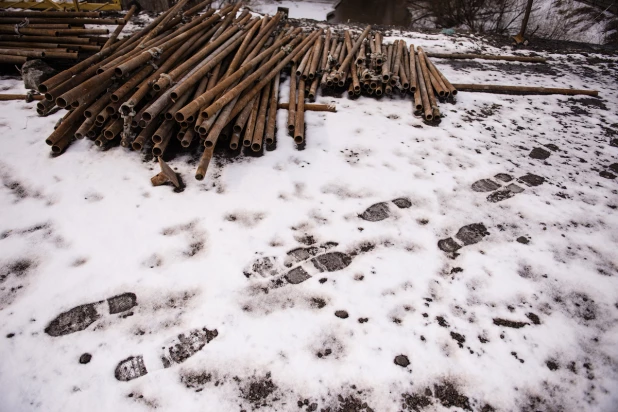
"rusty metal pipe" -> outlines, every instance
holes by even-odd
[[[304,106],[304,110],[307,111],[330,112],[337,112],[335,104],[325,104],[305,103]],[[277,104],[277,108],[282,109],[288,109],[289,103],[282,102]]]
[[[415,93],[418,86],[418,78],[416,70],[415,55],[415,48],[412,43],[409,47],[409,58],[410,76],[409,81],[410,79],[410,90]]]
[[[206,172],[214,151],[214,147],[205,147],[204,151],[200,159],[196,173],[195,178],[198,180],[203,180],[205,176]]]
[[[298,101],[296,114],[295,119],[295,124],[293,137],[294,141],[297,145],[302,144],[304,140],[304,109],[305,87],[305,81],[301,79],[299,82],[298,93]]]
[[[190,126],[189,126],[186,131],[181,141],[181,146],[185,148],[188,148],[191,144],[196,134],[196,132],[194,128]]]
[[[109,47],[115,42],[119,35],[133,16],[137,9],[136,5],[132,5],[128,12],[126,13],[124,17],[121,21],[121,23],[117,23],[118,25],[114,31],[109,37],[107,41],[103,46],[103,48]]]
[[[420,88],[417,88],[414,92],[414,107],[416,111],[422,111],[422,106],[423,108],[420,90]]]
[[[463,91],[497,93],[520,94],[536,94],[545,95],[549,94],[570,95],[579,95],[598,96],[598,90],[573,89],[561,88],[549,88],[530,86],[495,85],[487,84],[452,84],[455,88],[461,91]]]
[[[196,14],[204,8],[210,5],[214,0],[206,0],[204,1],[199,3],[193,7],[183,12],[183,17],[189,17],[195,14]]]
[[[452,59],[476,59],[489,60],[512,61],[532,63],[546,63],[548,59],[541,57],[517,56],[487,55],[475,54],[459,54],[437,53],[425,53],[429,57],[435,58]]]
[[[161,126],[157,130],[153,135],[152,139],[155,144],[152,150],[152,154],[157,157],[163,155],[171,140],[173,129],[176,124],[176,122],[172,120],[165,120]]]
[[[308,79],[313,80],[318,69],[318,65],[322,59],[321,53],[322,47],[322,34],[323,30],[320,29],[313,51],[313,55],[310,66],[308,74]]]
[[[427,88],[427,84],[424,77],[424,72],[421,67],[420,60],[418,54],[415,57],[415,62],[418,79],[418,87],[420,90],[421,100],[426,120],[430,121],[433,119],[432,108],[429,100]]]
[[[257,94],[249,116],[246,127],[243,139],[243,146],[247,147],[251,146],[253,139],[253,135],[255,128],[257,120],[260,98]]]
[[[104,137],[108,140],[112,140],[122,131],[123,125],[123,120],[122,118],[118,118],[113,121],[103,132]]]
[[[135,139],[132,144],[132,148],[136,151],[141,151],[146,141],[150,140],[153,133],[157,130],[161,123],[160,121],[152,121],[141,131]]]
[[[292,133],[294,129],[295,120],[296,100],[296,91],[297,87],[296,80],[296,65],[293,63],[290,76],[290,84],[289,99],[290,105],[288,111],[288,132]]]
[[[266,122],[266,117],[269,101],[271,89],[270,87],[266,87],[262,92],[257,116],[257,120],[255,129],[252,138],[251,147],[252,151],[257,152],[262,149],[262,145],[264,134]]]
[[[84,112],[87,107],[79,107],[66,115],[62,122],[50,135],[45,141],[49,146],[51,146],[58,142],[63,136],[69,132],[71,127],[73,127],[76,122],[82,120]]]
[[[311,49],[310,47],[306,52],[297,68],[296,73],[294,73],[298,76],[302,76],[305,71],[305,69],[313,51],[313,45]]]
[[[94,119],[86,119],[77,130],[74,134],[75,139],[83,139],[92,128],[94,125]]]
[[[273,78],[272,89],[270,95],[270,99],[268,115],[268,120],[265,133],[264,140],[268,146],[274,144],[275,134],[276,120],[277,110],[278,106],[277,105],[279,92],[280,80],[280,75],[278,75]],[[314,82],[318,80],[317,77]]]
[[[249,118],[254,106],[257,102],[256,103],[257,98],[252,99],[240,113],[237,117],[235,123],[233,127],[233,131],[240,133],[244,128]]]
[[[439,116],[439,112],[434,92],[433,94],[431,79],[426,63],[424,54],[421,47],[417,48],[418,53],[419,61],[426,87],[428,97],[432,112],[432,120]],[[427,116],[426,117],[427,120],[431,120]],[[424,109],[427,110],[427,108]]]
[[[234,130],[230,140],[229,148],[232,150],[237,150],[239,145],[240,137],[240,132]]]

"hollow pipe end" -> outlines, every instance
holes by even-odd
[[[229,146],[231,150],[236,150],[238,148],[238,144],[236,143],[230,143],[230,146]]]
[[[206,148],[210,148],[213,147],[213,142],[208,140],[205,140],[204,145]]]
[[[157,156],[161,156],[162,152],[160,148],[156,147],[154,147],[152,151],[152,153],[153,155],[159,157]]]
[[[141,151],[142,149],[142,145],[139,143],[134,142],[132,145],[133,150],[137,151]]]
[[[294,142],[298,145],[303,143],[304,139],[304,137],[299,135],[298,135],[294,137]]]
[[[274,139],[270,138],[266,138],[265,141],[267,145],[272,145],[274,143]]]
[[[259,144],[255,143],[251,145],[251,147],[252,151],[257,152],[261,149],[262,146]]]

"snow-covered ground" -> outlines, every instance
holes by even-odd
[[[264,410],[397,411],[401,410],[558,411],[615,411],[618,403],[618,252],[618,181],[618,87],[615,82],[617,58],[598,55],[551,55],[551,64],[435,61],[452,83],[475,82],[600,89],[600,97],[524,96],[460,93],[455,102],[439,104],[444,117],[438,126],[429,126],[412,114],[411,97],[372,98],[318,97],[318,102],[336,103],[338,113],[307,112],[306,146],[299,150],[285,132],[287,112],[279,110],[276,148],[259,157],[218,155],[202,182],[194,180],[196,146],[169,161],[188,185],[182,193],[149,184],[157,164],[121,147],[102,152],[87,140],[76,142],[54,159],[44,141],[63,112],[39,118],[32,103],[0,102],[0,388],[0,411],[193,411]],[[476,38],[394,32],[386,39],[403,38],[430,51],[477,51],[508,54]],[[3,93],[24,92],[20,79],[1,78]],[[289,79],[283,78],[280,100],[287,102]]]
[[[256,12],[273,15],[276,13],[278,7],[289,8],[289,18],[302,18],[325,21],[328,13],[333,10],[336,0],[319,0],[303,1],[281,0],[254,0],[249,3],[250,8]]]

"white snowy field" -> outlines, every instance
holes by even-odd
[[[63,112],[40,119],[33,103],[0,101],[0,411],[199,411],[264,410],[397,411],[401,410],[548,411],[615,411],[618,400],[618,216],[618,86],[615,81],[618,57],[547,54],[551,64],[434,61],[453,83],[494,83],[599,89],[601,97],[525,96],[459,93],[454,102],[439,104],[444,116],[438,126],[428,125],[412,114],[411,96],[378,99],[318,96],[318,102],[336,103],[338,113],[306,113],[306,146],[299,150],[285,131],[287,112],[279,110],[276,148],[260,157],[217,155],[202,182],[194,180],[196,146],[169,161],[187,184],[182,193],[149,184],[159,166],[120,146],[102,152],[88,140],[74,142],[62,156],[52,157],[44,141]],[[401,38],[435,52],[450,50],[508,54],[476,38],[394,32],[387,40]],[[5,77],[0,80],[2,93],[23,92],[22,80]],[[279,101],[287,101],[289,81],[284,75]]]

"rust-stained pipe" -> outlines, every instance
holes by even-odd
[[[323,44],[323,49],[321,61],[318,69],[320,73],[323,73],[326,69],[327,63],[328,61],[329,49],[331,45],[331,31],[329,27],[326,31],[326,32]]]
[[[422,70],[419,55],[415,55],[415,62],[418,79],[418,87],[420,90],[421,99],[424,113],[426,120],[431,121],[433,118],[432,109],[428,95],[427,85],[426,81],[424,77],[424,71]]]
[[[579,95],[598,96],[599,91],[595,90],[569,89],[563,88],[549,88],[529,86],[496,85],[486,84],[452,84],[455,88],[461,91],[483,92],[494,93],[523,94],[539,94],[544,95],[549,94],[572,95]]]
[[[317,94],[317,89],[319,82],[319,77],[315,77],[312,82],[307,95],[308,97],[311,101],[315,101],[315,98]]]
[[[168,146],[172,136],[172,132],[174,127],[176,123],[174,120],[165,120],[161,126],[157,130],[153,135],[152,139],[155,144],[152,150],[152,154],[157,157],[162,155],[165,151]]]
[[[304,140],[304,108],[305,86],[305,81],[301,79],[299,82],[298,93],[298,100],[297,109],[295,117],[295,124],[293,137],[294,141],[297,145],[302,144]]]
[[[405,91],[409,89],[409,83],[407,75],[404,68],[406,59],[405,52],[402,52],[401,56],[402,60],[399,67],[399,75],[401,90],[405,92]]]
[[[316,104],[306,103],[304,106],[304,110],[307,111],[330,112],[337,112],[335,104]],[[282,102],[284,103],[278,103],[277,108],[282,109],[288,109],[289,103]]]
[[[401,65],[402,55],[403,44],[403,40],[397,40],[396,43],[396,51],[395,49],[393,50],[394,56],[394,64],[392,72],[395,76],[399,76],[399,70]]]
[[[305,71],[308,62],[311,58],[311,57],[313,50],[313,45],[312,47],[308,49],[300,62],[298,66],[295,74],[298,76],[302,76]]]
[[[22,64],[26,62],[27,58],[27,57],[23,56],[9,55],[0,55],[0,64]]]
[[[186,131],[181,141],[181,146],[185,148],[188,148],[191,144],[195,135],[197,133],[193,127],[189,126]]]
[[[304,67],[301,77],[304,80],[308,83],[307,80],[310,80],[308,76],[310,71],[310,64],[313,59],[313,48],[308,50],[309,57],[307,61],[307,63]]]
[[[214,151],[214,147],[205,147],[202,155],[199,162],[195,177],[198,180],[203,180],[205,176],[206,172]]]
[[[40,95],[25,94],[0,94],[0,101],[20,100],[24,100],[28,102],[34,100],[44,100],[44,96]]]
[[[231,150],[237,150],[238,148],[239,143],[240,139],[240,132],[236,131],[233,131],[233,133],[231,137],[229,146]]]
[[[235,123],[233,127],[233,131],[240,133],[244,128],[250,116],[254,106],[257,102],[257,96],[245,106],[245,107],[237,117]]]
[[[247,123],[243,140],[243,146],[247,147],[251,146],[252,141],[258,114],[259,106],[259,96],[257,94],[249,116]]]
[[[46,53],[42,51],[24,50],[11,49],[7,48],[4,48],[0,49],[0,55],[10,55],[28,57],[40,58],[44,58]]]
[[[185,17],[189,17],[195,14],[196,14],[203,9],[208,6],[214,1],[212,0],[206,0],[204,1],[199,3],[193,7],[185,11],[184,10],[183,16]]]
[[[409,48],[409,59],[410,75],[409,79],[410,83],[410,91],[415,92],[418,86],[418,78],[416,70],[415,53],[415,48],[412,43]]]
[[[262,142],[263,140],[266,122],[266,115],[268,107],[271,88],[267,87],[262,91],[258,112],[256,124],[252,138],[251,149],[255,152],[259,152],[262,148]]]
[[[268,117],[268,122],[266,128],[264,140],[268,146],[274,144],[277,110],[277,106],[279,91],[280,79],[280,75],[274,76],[272,88],[270,95],[270,99]],[[314,82],[318,81],[317,77]]]
[[[474,59],[491,60],[512,61],[534,63],[546,63],[548,59],[541,57],[519,56],[486,55],[474,54],[458,54],[436,53],[425,53],[428,57],[448,59]]]
[[[416,111],[422,111],[422,106],[423,108],[421,97],[420,88],[416,88],[414,92],[414,107]]]
[[[112,140],[122,131],[123,125],[123,119],[121,118],[117,118],[119,119],[114,120],[103,132],[104,137],[108,140]]]
[[[83,107],[79,107],[66,115],[62,122],[50,135],[45,141],[50,147],[60,140],[63,136],[69,132],[71,128],[75,125],[77,121],[81,121],[86,107],[82,106]],[[71,135],[75,133],[73,132]]]
[[[422,72],[426,87],[428,97],[432,112],[432,119],[436,119],[440,115],[435,96],[434,92],[433,94],[431,79],[426,63],[425,59],[425,55],[421,48],[417,47],[418,54],[420,66]],[[431,120],[427,116],[426,117],[427,120]]]
[[[121,32],[137,10],[136,5],[132,5],[128,12],[125,15],[114,31],[109,37],[107,41],[102,48],[106,48],[112,45],[116,40]]]
[[[94,119],[86,119],[77,130],[74,135],[76,139],[83,139],[94,125]]]
[[[296,71],[296,67],[295,63],[292,67],[290,77],[290,86],[289,99],[290,105],[288,111],[288,132],[291,133],[294,131],[295,120],[296,102],[296,92],[297,88]]]
[[[322,59],[321,60],[322,40],[321,36],[323,31],[324,30],[320,29],[313,51],[313,55],[308,74],[308,79],[312,80],[317,76],[315,76],[318,69],[318,65]]]
[[[0,11],[0,17],[16,17],[27,18],[37,16],[35,17],[53,18],[80,17],[99,18],[101,15],[101,13],[97,11],[89,12],[67,11],[4,11]]]
[[[151,122],[141,131],[133,142],[131,147],[136,151],[141,151],[146,141],[150,140],[153,133],[157,130],[161,123],[159,120],[156,120]]]

